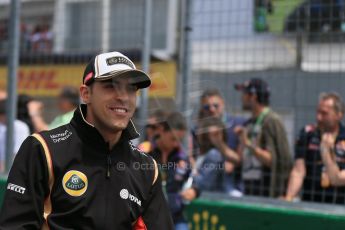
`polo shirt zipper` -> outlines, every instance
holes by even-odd
[[[111,170],[112,162],[111,157],[109,152],[107,155],[107,169],[106,178],[109,179],[111,175]]]

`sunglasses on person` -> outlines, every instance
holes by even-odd
[[[218,109],[219,108],[219,104],[215,103],[211,104],[207,104],[203,105],[203,109],[208,111],[212,108],[210,107],[215,107],[213,108]]]

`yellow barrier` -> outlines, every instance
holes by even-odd
[[[84,64],[62,65],[54,65],[51,64],[47,65],[34,65],[20,66],[18,73],[18,93],[24,93],[32,96],[49,97],[53,97],[57,96],[61,88],[62,87],[67,85],[79,87],[82,81],[82,77],[85,66]],[[174,98],[176,90],[176,66],[175,62],[156,62],[151,64],[150,69],[150,75],[152,79],[152,84],[149,90],[149,97],[157,97]],[[0,89],[6,87],[7,73],[7,68],[4,66],[0,66]]]

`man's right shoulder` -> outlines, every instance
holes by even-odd
[[[42,131],[38,133],[37,134],[43,138],[47,143],[51,143],[56,144],[65,142],[73,137],[73,135],[77,135],[74,132],[74,130],[71,125],[67,124],[68,125],[63,125],[56,128],[50,130]]]
[[[35,157],[38,157],[43,156],[45,146],[44,145],[44,139],[38,133],[34,133],[34,134],[28,136],[22,143],[16,155],[15,159],[19,159],[19,161],[23,162],[28,160],[29,158],[30,160],[33,155],[33,159],[38,159]]]

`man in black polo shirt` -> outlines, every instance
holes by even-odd
[[[288,188],[285,199],[289,201],[294,200],[302,188],[302,195],[301,197],[303,201],[311,201],[327,203],[334,203],[345,204],[345,187],[337,187],[334,183],[332,184],[326,169],[324,166],[320,153],[321,149],[325,147],[325,138],[330,135],[334,137],[334,145],[332,149],[334,150],[334,158],[337,164],[340,169],[345,169],[345,128],[340,122],[344,113],[344,108],[342,100],[337,93],[321,93],[317,110],[317,125],[306,125],[301,131],[295,147],[295,163],[290,175]]]
[[[80,88],[80,94],[85,104],[80,105],[76,110],[70,123],[51,130],[34,134],[25,140],[17,155],[9,175],[6,193],[0,216],[0,229],[40,229],[63,230],[72,229],[93,230],[97,229],[104,230],[112,229],[123,230],[150,230],[173,229],[172,221],[163,192],[156,162],[131,144],[131,140],[137,138],[138,134],[131,120],[135,110],[136,100],[138,89],[148,87],[151,83],[150,79],[147,74],[137,69],[129,58],[118,52],[110,52],[97,55],[90,61],[85,70]]]

